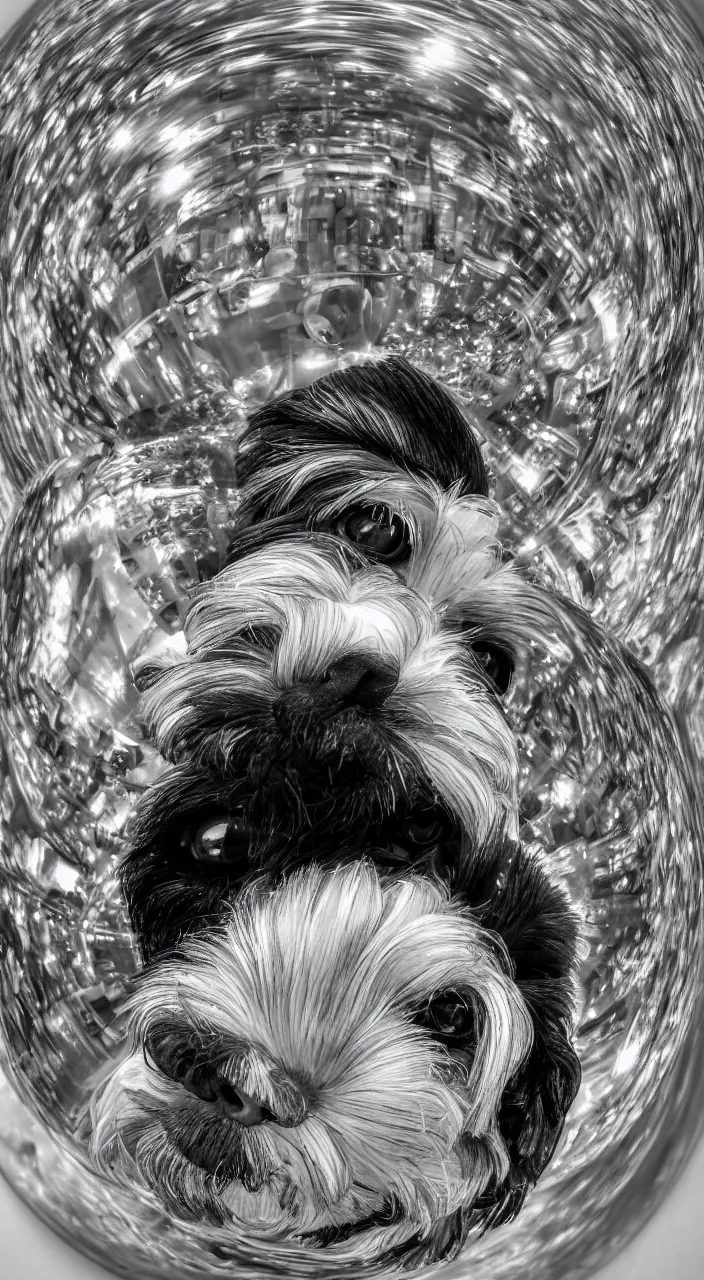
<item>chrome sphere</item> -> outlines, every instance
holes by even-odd
[[[327,1273],[328,1264],[272,1248],[266,1255],[214,1228],[184,1226],[152,1202],[101,1183],[86,1164],[77,1122],[96,1071],[120,1049],[118,1007],[138,964],[114,875],[130,806],[161,768],[139,725],[131,664],[152,646],[176,643],[189,587],[218,568],[236,507],[235,444],[248,411],[334,367],[399,352],[456,392],[478,422],[510,550],[562,595],[570,659],[547,664],[514,690],[511,713],[523,743],[524,838],[546,852],[582,912],[587,930],[580,1046],[585,1079],[559,1154],[515,1223],[470,1246],[446,1274],[483,1280],[562,1280],[587,1274],[633,1235],[675,1178],[697,1132],[702,1102],[702,822],[695,776],[702,767],[704,519],[704,270],[704,45],[693,21],[674,0],[479,0],[408,3],[281,0],[58,0],[30,11],[5,43],[0,60],[0,515],[6,518],[1,609],[0,978],[4,1082],[0,1088],[0,1167],[25,1198],[62,1233],[114,1269],[158,1277]],[[629,681],[629,650],[648,666],[654,691],[644,702]]]

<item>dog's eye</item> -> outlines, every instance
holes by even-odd
[[[195,1063],[195,1054],[184,1048],[178,1033],[154,1027],[147,1035],[144,1042],[144,1051],[147,1061],[169,1078],[179,1083],[185,1078]]]
[[[139,694],[144,694],[160,677],[163,673],[163,668],[155,664],[143,666],[133,672],[133,681],[135,688]]]
[[[507,693],[513,674],[514,666],[511,655],[502,647],[487,641],[478,641],[471,646],[475,656],[480,666],[499,695]]]
[[[200,661],[211,663],[241,659],[243,655],[243,647],[253,648],[262,653],[270,654],[275,650],[280,638],[280,634],[276,627],[263,624],[250,624],[233,634],[225,638],[220,644],[214,645],[200,655]]]
[[[448,837],[452,828],[451,819],[441,810],[428,807],[412,809],[406,828],[406,834],[409,842],[416,847],[425,847],[438,844]]]
[[[469,1001],[458,992],[448,991],[436,995],[421,1012],[419,1018],[423,1025],[443,1036],[464,1036],[473,1029],[475,1021],[474,1009]]]
[[[337,525],[337,531],[355,545],[381,562],[389,564],[397,563],[407,558],[410,551],[410,537],[408,527],[403,519],[383,504],[376,504],[372,506],[360,506],[349,511],[342,516]]]
[[[250,839],[250,831],[243,818],[237,815],[224,816],[204,823],[196,832],[191,845],[192,854],[200,862],[206,865],[220,865],[235,862],[248,854]]]

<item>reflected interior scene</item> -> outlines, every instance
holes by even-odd
[[[0,48],[0,1171],[53,1229],[114,1272],[147,1277],[340,1277],[440,1273],[459,1280],[570,1280],[591,1275],[636,1233],[677,1179],[701,1127],[704,1006],[702,879],[704,452],[702,448],[704,36],[683,1],[430,0],[430,4],[279,0],[55,0],[29,8]]]

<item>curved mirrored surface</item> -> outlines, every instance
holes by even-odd
[[[181,1223],[152,1198],[100,1181],[88,1164],[79,1118],[99,1072],[122,1051],[118,1008],[140,964],[115,875],[130,809],[162,768],[139,720],[133,662],[178,637],[191,587],[221,567],[237,508],[235,447],[248,413],[281,392],[376,354],[403,354],[459,396],[481,438],[506,542],[519,564],[562,593],[562,643],[516,679],[508,709],[521,743],[522,836],[565,885],[585,924],[579,1052],[584,1078],[558,1154],[514,1223],[471,1243],[446,1274],[498,1277],[584,1275],[630,1236],[674,1179],[700,1122],[701,824],[694,773],[701,765],[701,195],[702,41],[676,5],[506,4],[336,5],[114,3],[33,9],[4,48],[0,79],[0,186],[2,454],[6,485],[18,505],[3,548],[2,970],[3,1011],[2,1170],[57,1229],[115,1269],[161,1276],[346,1271],[348,1263],[280,1245],[264,1249],[221,1228]],[[657,695],[628,660],[623,643],[648,667]]]

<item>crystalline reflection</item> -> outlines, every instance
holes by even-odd
[[[243,1275],[263,1261],[249,1244],[168,1221],[156,1206],[109,1189],[85,1169],[73,1129],[93,1072],[120,1043],[113,1014],[138,964],[113,876],[128,808],[159,767],[138,723],[129,665],[145,646],[176,636],[188,588],[218,565],[236,507],[234,442],[247,411],[272,395],[378,350],[402,352],[459,394],[479,422],[511,550],[588,613],[564,609],[568,646],[531,670],[514,692],[511,712],[524,743],[524,838],[549,855],[584,914],[591,942],[583,967],[584,1007],[580,1043],[586,1078],[559,1156],[515,1224],[473,1246],[447,1275],[566,1277],[590,1270],[635,1230],[670,1184],[691,1144],[701,1103],[701,822],[690,770],[702,766],[702,336],[702,143],[704,48],[680,10],[670,3],[441,3],[423,5],[240,4],[146,1],[73,4],[59,0],[20,27],[0,66],[2,505],[42,472],[6,542],[0,625],[5,670],[2,713],[2,1014],[7,1073],[0,1109],[0,1162],[8,1177],[47,1220],[106,1262],[158,1276],[223,1274],[237,1257]],[[645,661],[676,719],[636,686],[616,637]],[[267,1259],[292,1274],[306,1266],[281,1250]],[[588,614],[616,638],[602,645]]]

